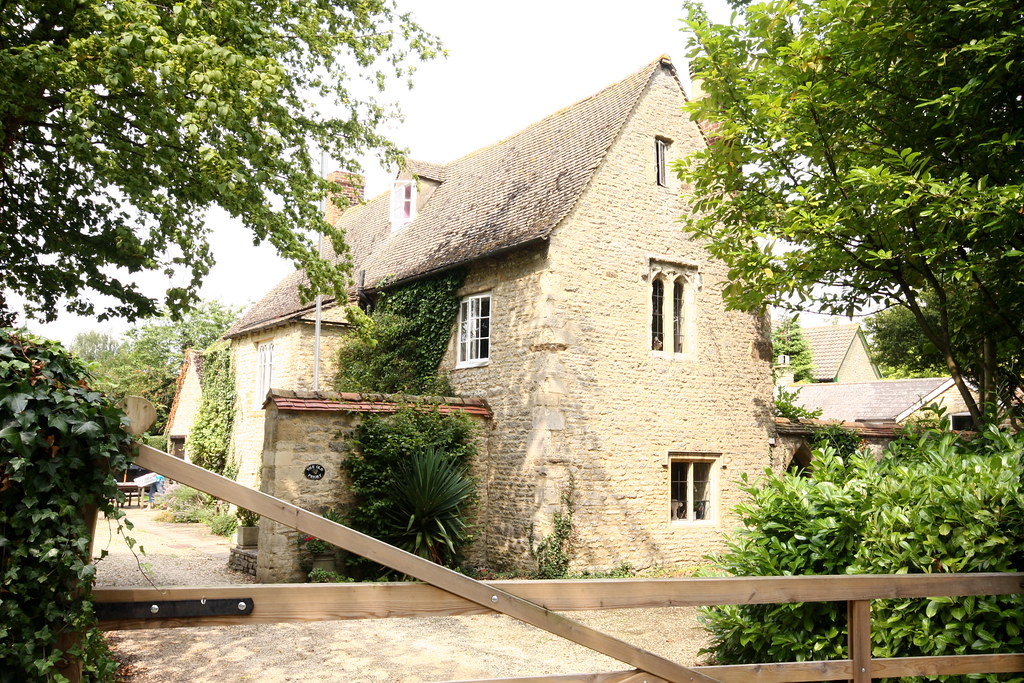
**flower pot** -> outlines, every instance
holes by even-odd
[[[332,551],[327,553],[317,553],[312,558],[312,569],[322,569],[327,571],[334,572],[336,568],[336,555]]]
[[[245,527],[239,526],[236,532],[236,542],[238,547],[243,548],[255,548],[258,544],[259,527],[252,526],[250,527]]]

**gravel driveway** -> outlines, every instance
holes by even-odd
[[[132,683],[191,683],[195,681],[371,681],[402,682],[441,681],[615,671],[631,667],[501,615],[384,619],[220,627],[163,629],[110,632],[107,637]],[[147,552],[136,557],[109,523],[101,519],[97,526],[96,551],[107,549],[109,555],[98,563],[97,586],[148,586],[150,578],[157,586],[237,584],[252,583],[251,577],[226,569],[230,541],[209,534],[205,526],[153,522],[153,512],[133,509],[127,511],[136,528],[130,533]],[[694,608],[666,608],[660,609],[575,612],[567,616],[682,664],[694,664],[707,637],[697,624]]]

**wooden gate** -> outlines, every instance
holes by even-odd
[[[645,683],[708,681],[812,681],[844,679],[862,683],[875,678],[940,674],[1024,672],[1024,653],[872,659],[870,645],[870,600],[877,599],[1024,593],[1024,573],[819,576],[691,579],[479,582],[256,490],[247,487],[142,444],[136,463],[146,468],[425,582],[417,583],[241,585],[210,588],[96,588],[94,594],[99,613],[118,604],[122,617],[100,619],[100,627],[106,630],[368,618],[459,615],[499,612],[626,663],[634,669],[611,672],[500,680],[504,683]],[[685,667],[560,615],[553,611],[795,602],[844,601],[849,605],[849,659],[840,660],[723,666]]]

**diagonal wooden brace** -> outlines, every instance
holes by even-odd
[[[674,683],[704,682],[719,683],[716,679],[552,612],[527,600],[470,578],[269,495],[243,485],[140,443],[137,464],[241,507],[360,555],[480,605],[524,622],[633,666],[640,670]]]

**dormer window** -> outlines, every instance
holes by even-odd
[[[671,141],[657,136],[655,139],[655,152],[656,180],[658,185],[664,187],[668,187],[667,174],[667,157],[668,151]]]
[[[408,225],[414,220],[416,211],[416,180],[397,180],[392,190],[391,201],[391,225],[392,231],[396,231]]]

